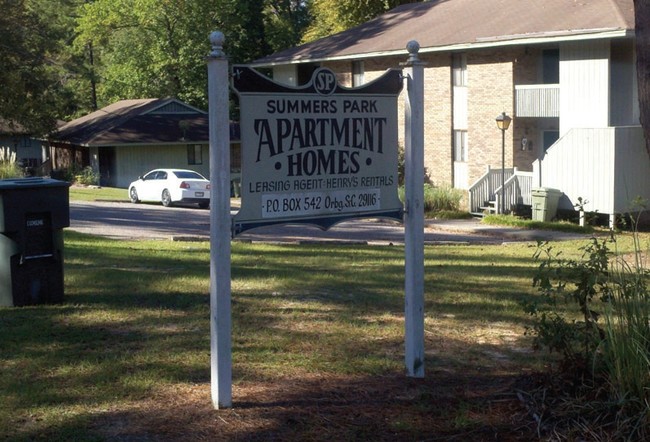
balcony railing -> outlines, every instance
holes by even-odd
[[[515,95],[516,117],[559,117],[559,104],[560,90],[558,84],[538,84],[534,85],[519,85],[515,86]]]

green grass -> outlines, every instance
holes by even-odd
[[[128,196],[126,189],[106,187],[97,187],[91,186],[87,187],[83,186],[78,186],[72,185],[69,190],[69,196],[71,201],[110,201],[114,200],[121,201],[128,201]]]
[[[156,395],[210,382],[209,339],[209,244],[154,241],[116,241],[65,231],[65,303],[19,308],[0,308],[0,436],[12,440],[103,440],[102,434],[92,431],[92,424],[105,412],[118,413],[137,407]],[[247,244],[234,242],[232,248],[233,384],[317,376],[362,374],[370,377],[403,372],[404,249],[400,247]],[[523,330],[530,323],[519,303],[534,293],[531,282],[536,264],[531,260],[533,249],[523,243],[498,246],[438,246],[426,248],[425,317],[428,374],[444,369],[471,374],[495,364],[495,352],[505,358],[500,363],[515,369],[540,367],[545,361],[525,351],[530,343]],[[562,243],[569,255],[578,253],[578,243]]]
[[[595,230],[593,227],[588,225],[583,227],[566,221],[552,222],[536,221],[522,218],[511,215],[486,215],[481,222],[492,225],[500,225],[520,228],[544,230],[552,230],[573,233],[591,233]]]

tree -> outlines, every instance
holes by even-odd
[[[303,37],[303,42],[308,42],[340,32],[363,23],[397,6],[403,4],[417,2],[413,0],[363,0],[344,2],[337,0],[312,0],[310,3],[310,11],[312,18],[312,23],[307,29]]]
[[[644,130],[647,152],[650,157],[650,2],[647,0],[634,0],[635,12],[635,25],[637,68],[638,90],[640,113],[640,122]]]
[[[64,13],[70,2],[61,0],[55,5],[46,0],[0,0],[0,58],[2,62],[0,73],[0,116],[6,121],[20,126],[28,131],[39,134],[47,132],[53,128],[57,119],[69,108],[71,98],[64,86],[62,73],[65,69],[62,64],[61,49],[66,33]]]
[[[264,33],[265,3],[254,0],[96,0],[81,7],[75,44],[78,49],[93,46],[96,61],[95,66],[99,78],[97,88],[98,102],[105,105],[120,99],[151,97],[175,97],[199,107],[206,108],[207,75],[204,59],[210,51],[208,37],[212,30],[221,30],[226,36],[226,51],[233,63],[252,60],[270,52]]]
[[[264,27],[266,40],[272,52],[282,50],[299,44],[303,33],[310,22],[309,10],[306,3],[301,0],[267,0],[264,12]]]

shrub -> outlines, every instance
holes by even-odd
[[[614,236],[602,239],[592,238],[591,243],[581,248],[584,253],[581,260],[561,259],[561,252],[555,252],[554,248],[546,242],[540,242],[534,255],[535,260],[542,260],[532,284],[538,288],[541,295],[538,299],[525,305],[525,310],[535,318],[534,326],[528,331],[535,336],[534,343],[537,348],[544,348],[561,354],[565,366],[580,371],[584,370],[598,347],[604,332],[597,321],[602,314],[597,305],[597,301],[608,302],[610,298],[610,290],[608,276],[608,264],[611,253],[607,245],[614,241]],[[562,308],[562,304],[573,304],[577,310],[567,312]]]
[[[91,166],[87,166],[82,169],[79,173],[74,176],[74,181],[79,184],[86,185],[99,185],[99,174],[94,171]]]
[[[647,285],[650,278],[650,272],[642,266],[642,254],[638,238],[635,233],[635,262],[631,265],[615,258],[610,248],[616,245],[615,236],[611,235],[601,240],[594,238],[583,248],[584,254],[580,260],[561,259],[560,254],[546,243],[539,243],[534,257],[542,261],[533,280],[541,295],[536,301],[526,303],[526,310],[534,317],[534,325],[529,330],[534,336],[535,346],[561,354],[562,370],[554,382],[563,379],[565,384],[559,387],[557,394],[565,397],[551,406],[545,404],[556,424],[564,419],[564,430],[569,433],[581,432],[583,437],[595,440],[648,440],[650,425],[650,296]],[[573,312],[560,308],[560,302],[575,306]],[[554,430],[557,434],[561,425],[556,425]]]
[[[93,171],[92,166],[87,166],[81,169],[77,166],[71,166],[73,167],[63,169],[53,170],[51,174],[52,178],[82,185],[99,185],[99,174]]]
[[[424,184],[424,208],[425,212],[459,211],[460,205],[463,195],[463,191],[447,186],[437,187],[430,184]]]
[[[22,177],[23,175],[22,170],[16,162],[16,156],[15,152],[12,152],[10,148],[6,147],[0,147],[0,179],[4,179]]]
[[[458,213],[460,210],[460,205],[463,195],[463,191],[458,189],[453,188],[446,186],[437,187],[431,184],[424,183],[424,214],[433,215],[440,213]],[[400,200],[405,201],[405,189],[403,185],[399,189],[399,194]]]

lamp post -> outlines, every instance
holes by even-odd
[[[498,214],[503,214],[504,210],[505,176],[505,132],[509,127],[510,123],[512,119],[503,112],[498,116],[496,117],[496,121],[497,127],[501,130],[502,134],[502,157],[501,166],[502,164],[501,173],[501,189]]]

